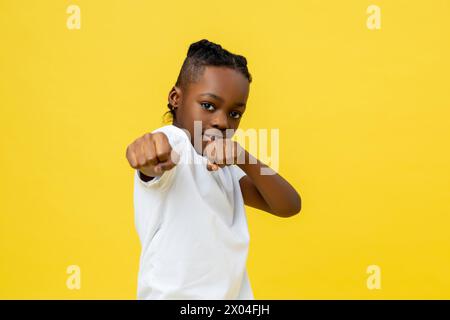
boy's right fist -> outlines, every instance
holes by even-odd
[[[172,169],[177,163],[179,159],[179,155],[173,150],[165,134],[160,132],[148,133],[137,139],[127,147],[126,156],[129,163],[132,168],[137,169],[145,175],[150,177],[161,176],[163,172]]]

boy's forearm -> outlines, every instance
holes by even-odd
[[[263,198],[274,213],[285,216],[290,216],[298,213],[301,209],[301,198],[297,192],[285,179],[275,172],[271,175],[261,175],[261,169],[264,168],[272,169],[260,161],[245,150],[245,164],[237,164],[251,179]]]

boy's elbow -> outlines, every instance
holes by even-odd
[[[283,218],[288,218],[299,214],[301,210],[302,205],[301,202],[301,198],[297,193],[295,198],[291,205],[290,206],[276,212],[276,215]]]
[[[300,213],[302,205],[301,204],[301,199],[299,195],[298,194],[298,199],[297,199],[293,215],[298,215]]]

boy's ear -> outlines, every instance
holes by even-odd
[[[182,98],[182,91],[179,87],[175,86],[173,86],[169,93],[168,98],[169,103],[175,108],[176,108],[181,104]]]

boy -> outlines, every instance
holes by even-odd
[[[254,299],[246,269],[249,236],[244,204],[283,217],[289,217],[298,213],[301,208],[301,199],[293,187],[278,174],[261,175],[261,168],[267,167],[230,138],[229,132],[237,129],[241,118],[245,111],[251,79],[244,56],[234,54],[205,39],[191,44],[175,85],[168,94],[168,106],[173,119],[173,123],[143,135],[128,146],[126,155],[131,167],[135,169],[134,201],[136,226],[142,246],[138,284],[138,299]],[[237,161],[243,155],[244,163]],[[225,152],[219,152],[223,147]]]

